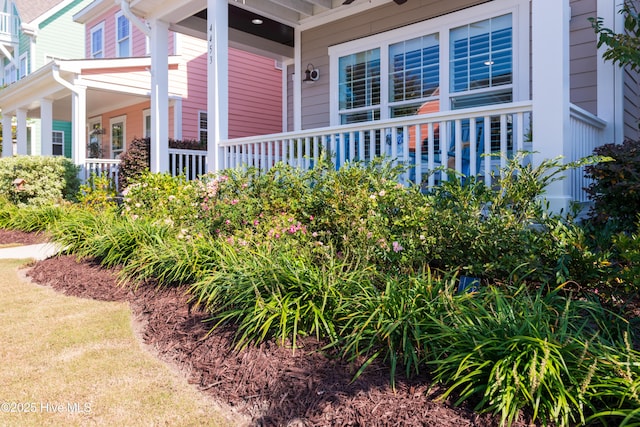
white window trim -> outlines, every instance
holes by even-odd
[[[28,54],[25,52],[24,54],[20,55],[18,63],[19,64],[18,79],[21,79],[25,77],[29,74],[29,61]],[[24,68],[23,70],[22,66],[24,60]]]
[[[197,119],[198,139],[200,143],[201,141],[201,140],[200,136],[203,131],[208,132],[208,116],[207,111],[203,110],[199,110],[198,112]],[[204,129],[200,127],[201,121],[201,115],[203,114],[207,114],[207,128],[205,129]]]
[[[53,130],[52,133],[52,146],[51,151],[52,155],[56,155],[52,153],[54,153],[53,146],[56,145],[61,145],[62,147],[61,153],[60,156],[64,156],[64,146],[65,136],[65,132],[60,130]],[[55,134],[61,134],[62,136],[62,141],[60,144],[54,143],[53,139],[53,135]]]
[[[449,72],[449,31],[454,28],[471,23],[510,13],[513,18],[513,77],[512,90],[514,102],[529,99],[529,86],[530,82],[529,55],[530,14],[529,0],[507,0],[500,2],[490,2],[421,22],[348,42],[328,47],[330,61],[330,126],[340,125],[338,84],[339,74],[339,58],[348,55],[380,47],[381,104],[373,108],[380,108],[380,116],[382,120],[389,118],[389,107],[388,92],[381,89],[388,86],[389,45],[429,34],[439,33],[440,51],[440,111],[450,111]]]
[[[114,24],[115,28],[114,27],[115,49],[115,57],[130,57],[132,56],[133,40],[133,28],[132,24],[128,18],[124,14],[121,10],[120,12],[116,13],[115,18]],[[129,25],[129,33],[128,38],[129,42],[128,51],[125,56],[121,56],[119,53],[120,49],[119,50],[119,45],[121,41],[118,37],[118,19],[123,16],[127,21]]]
[[[123,126],[123,142],[122,153],[126,152],[127,148],[126,117],[128,116],[124,115],[119,116],[110,118],[109,125],[109,138],[110,142],[109,145],[110,157],[114,159],[112,127],[116,123],[122,122]]]
[[[91,28],[90,33],[90,38],[89,43],[90,47],[89,58],[95,58],[94,54],[93,37],[94,33],[101,31],[101,50],[100,50],[103,59],[105,56],[105,28],[104,21]]]
[[[150,119],[151,115],[151,111],[150,109],[147,109],[143,110],[143,137],[147,138],[146,137],[148,133],[149,137],[150,137],[151,133],[151,129],[147,129],[147,120],[148,116]]]

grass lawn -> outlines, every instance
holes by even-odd
[[[207,399],[177,373],[146,352],[134,334],[131,313],[126,304],[88,300],[64,296],[50,289],[29,283],[17,269],[24,261],[0,259],[0,425],[40,426],[49,425],[141,425],[222,426],[243,424],[239,416],[232,422],[232,417]]]

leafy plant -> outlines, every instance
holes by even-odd
[[[0,194],[18,205],[23,206],[29,205],[40,206],[59,202],[63,200],[74,200],[79,188],[78,169],[70,160],[62,157],[15,156],[0,159]]]
[[[602,58],[616,63],[621,67],[629,65],[631,69],[636,71],[640,70],[640,17],[635,4],[630,0],[625,0],[619,12],[620,14],[624,15],[624,32],[616,32],[610,28],[604,27],[602,18],[588,18],[591,23],[594,30],[598,36],[598,40],[597,47],[608,46]]]
[[[119,182],[121,192],[129,185],[135,182],[137,178],[145,172],[150,170],[150,138],[136,138],[130,142],[126,151],[120,157],[121,162],[119,168]]]
[[[591,219],[600,225],[612,221],[618,230],[627,231],[632,231],[635,227],[638,212],[640,212],[640,141],[627,140],[622,144],[607,144],[596,148],[593,152],[613,161],[604,161],[585,167],[586,175],[593,180],[586,190],[594,203],[590,213]]]

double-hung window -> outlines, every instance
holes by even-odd
[[[116,14],[116,57],[131,57],[131,28],[129,20],[122,13]]]
[[[104,58],[104,23],[100,23],[91,29],[90,34],[90,58]]]
[[[198,123],[199,135],[200,143],[205,146],[207,145],[208,137],[208,119],[207,112],[201,110],[198,115]]]
[[[52,154],[55,156],[61,156],[65,153],[63,152],[64,146],[64,132],[62,131],[53,131],[52,134]]]

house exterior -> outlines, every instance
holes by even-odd
[[[25,128],[22,117],[43,121],[43,131],[38,136],[28,132],[28,142],[18,137],[17,146],[19,154],[64,154],[55,150],[56,123],[68,123],[66,155],[85,168],[85,174],[112,169],[132,139],[152,136],[150,94],[152,60],[149,56],[148,28],[146,24],[113,4],[87,20],[78,15],[84,7],[91,11],[90,1],[64,15],[66,24],[81,29],[73,38],[79,40],[80,49],[75,56],[50,57],[33,72],[10,84],[0,92],[0,107],[9,129],[14,114],[18,119],[17,132]],[[188,35],[169,32],[164,56],[167,77],[165,91],[169,101],[164,112],[167,139],[206,141],[207,132],[206,65],[206,41]],[[282,69],[275,60],[240,50],[231,50],[229,56],[232,73],[230,110],[235,119],[230,128],[230,133],[238,137],[282,131]],[[194,169],[191,173],[202,173],[206,167],[206,156],[173,149],[170,160],[174,173],[179,173],[188,167]],[[51,44],[65,45],[60,36],[67,37],[65,31],[47,35]],[[30,143],[32,139],[40,142],[39,147]],[[54,135],[44,130],[51,126]],[[49,19],[53,23],[58,14]],[[7,131],[7,141],[12,141]],[[11,152],[7,142],[7,152]]]
[[[612,0],[332,0],[186,0],[182,1],[120,0],[119,8],[147,26],[152,74],[150,88],[152,171],[163,171],[171,168],[166,141],[171,131],[168,115],[170,100],[169,74],[171,31],[206,40],[208,138],[208,170],[247,165],[268,169],[278,160],[308,168],[321,155],[329,153],[338,167],[347,160],[365,160],[381,155],[409,166],[402,179],[434,185],[448,177],[437,168],[450,167],[463,174],[476,174],[484,181],[518,151],[531,151],[522,161],[537,163],[560,156],[567,162],[590,154],[597,145],[638,137],[638,75],[603,61],[587,17],[602,17],[606,26],[622,31],[622,21]],[[230,49],[235,48],[274,58],[286,65],[284,132],[240,138],[232,134]],[[579,169],[548,188],[547,195],[553,210],[566,209],[571,201],[586,202],[584,177]],[[79,22],[89,22],[114,6],[112,0],[96,0],[75,16]]]
[[[8,86],[22,79],[53,59],[78,58],[84,53],[83,26],[73,22],[72,16],[90,3],[90,0],[1,0],[0,39],[0,59],[2,67],[2,87]],[[40,152],[41,129],[40,120],[27,116],[25,110],[14,111],[14,116],[23,126],[18,126],[17,138],[22,142],[18,145],[20,154],[35,154]],[[51,149],[55,155],[70,154],[71,148],[71,131],[70,122],[63,120],[52,120],[51,127],[53,141]],[[11,152],[13,148],[8,145],[7,152]]]

